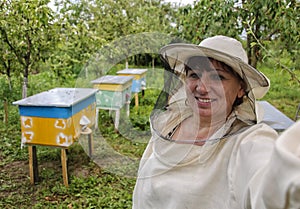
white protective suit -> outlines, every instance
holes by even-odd
[[[220,138],[222,139],[209,142],[202,146],[175,143],[160,137],[166,135],[183,120],[193,114],[189,108],[184,108],[184,103],[174,106],[170,105],[167,111],[159,114],[151,120],[152,132],[152,137],[145,151],[141,160],[136,184],[133,195],[133,209],[242,209],[246,208],[257,209],[300,209],[300,121],[278,137],[277,133],[270,127],[262,123],[252,125],[245,119],[250,117],[244,104],[234,110],[224,125],[212,138]]]

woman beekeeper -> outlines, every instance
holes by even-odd
[[[300,124],[298,123],[278,138],[277,132],[265,124],[259,122],[255,99],[260,98],[269,90],[269,80],[259,71],[247,64],[247,56],[240,42],[235,39],[224,36],[216,36],[203,40],[200,45],[184,44],[180,43],[168,45],[162,48],[160,52],[165,65],[166,72],[164,89],[158,99],[156,106],[151,115],[151,123],[152,137],[141,159],[137,180],[133,196],[133,209],[235,209],[250,208],[255,209],[274,208],[300,208]]]

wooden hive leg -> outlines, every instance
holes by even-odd
[[[89,154],[90,159],[91,158],[93,154],[93,134],[91,133],[89,134],[88,135],[88,140]]]
[[[115,122],[114,120],[115,131],[118,132],[119,128],[118,130],[119,125],[120,115],[120,109],[117,109],[115,112]]]
[[[126,110],[126,116],[129,117],[130,113],[130,102],[126,102],[125,106]]]
[[[95,121],[95,130],[98,130],[98,126],[99,114],[99,108],[96,108],[96,112]]]
[[[138,107],[139,106],[139,102],[138,93],[135,93],[135,107]]]
[[[29,170],[30,180],[31,184],[34,184],[39,181],[38,172],[38,163],[37,159],[36,146],[32,146],[30,145],[28,146],[29,160]]]
[[[129,117],[130,113],[130,101],[131,97],[130,93],[126,93],[125,99],[126,97],[125,106],[126,112],[126,116]]]
[[[61,155],[62,171],[63,181],[65,186],[68,187],[68,176],[67,161],[67,149],[62,148],[61,151]]]

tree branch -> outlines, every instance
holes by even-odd
[[[19,62],[23,65],[25,64],[22,59],[18,54],[16,49],[13,47],[8,38],[6,31],[2,28],[0,26],[0,30],[4,38],[4,40],[8,45],[9,47],[13,52],[17,58]]]
[[[248,26],[249,31],[252,35],[254,38],[256,42],[261,48],[262,49],[266,52],[268,56],[273,58],[280,67],[287,71],[290,75],[292,79],[296,81],[300,84],[300,79],[298,79],[295,73],[288,67],[280,62],[280,60],[268,50],[266,49],[255,35],[252,30],[249,24],[248,22],[248,24],[249,28]]]

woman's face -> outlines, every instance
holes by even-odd
[[[244,91],[242,87],[242,81],[236,76],[233,73],[229,67],[222,63],[212,59],[208,60],[207,58],[203,59],[194,59],[189,66],[186,75],[186,88],[188,101],[194,112],[198,113],[201,118],[205,117],[211,120],[225,120],[232,110],[236,98],[240,98],[244,96]],[[206,62],[204,63],[197,64],[197,62]]]

